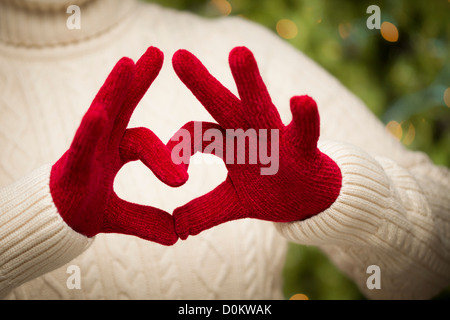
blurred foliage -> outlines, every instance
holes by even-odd
[[[293,243],[289,244],[287,257],[284,269],[284,294],[287,299],[298,293],[306,294],[310,300],[346,300],[365,299],[355,284],[330,262],[326,256],[314,247],[300,246]]]
[[[409,148],[426,152],[436,164],[450,166],[450,65],[449,61],[450,15],[450,0],[413,1],[399,0],[371,1],[294,0],[153,0],[153,2],[180,10],[187,10],[203,16],[216,17],[227,15],[238,15],[267,27],[320,64],[359,97],[390,128],[395,128],[395,136]],[[287,298],[296,293],[304,293],[312,299],[358,299],[362,297],[352,282],[339,272],[317,249],[291,244],[285,270],[285,293]],[[381,22],[390,22],[399,38],[389,41],[381,30],[367,28],[366,22],[372,13],[366,13],[369,5],[377,5],[381,11]],[[280,24],[283,19],[289,23]]]

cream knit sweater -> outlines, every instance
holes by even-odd
[[[182,299],[283,299],[281,275],[288,241],[320,247],[351,278],[369,298],[429,298],[450,284],[450,170],[432,164],[426,155],[406,150],[386,132],[383,126],[354,95],[312,61],[267,30],[240,18],[208,19],[133,1],[115,0],[77,1],[35,0],[0,0],[0,297],[7,299]],[[147,126],[166,142],[182,124],[192,120],[213,120],[178,79],[171,66],[171,57],[176,50],[183,48],[193,52],[225,86],[236,92],[227,61],[229,51],[235,46],[244,45],[254,52],[264,79],[284,122],[290,122],[289,98],[294,95],[308,94],[317,101],[321,117],[320,149],[337,162],[343,173],[343,186],[338,199],[329,209],[303,222],[277,224],[250,219],[228,222],[168,248],[133,237],[114,234],[100,234],[91,240],[75,232],[62,221],[53,203],[49,189],[49,169],[69,146],[82,117],[115,62],[124,56],[137,60],[151,44],[164,51],[165,61],[162,71],[134,113],[130,126]],[[140,163],[130,163],[120,171],[115,184],[116,192],[126,200],[159,207],[169,211],[210,190],[225,178],[226,168],[205,155],[189,168],[190,180],[182,187],[173,189],[160,182]],[[66,25],[68,4],[78,4],[81,9],[81,29],[69,30]],[[381,289],[369,289],[367,268],[372,265],[380,266]],[[81,276],[81,289],[67,287],[71,266],[79,267]]]

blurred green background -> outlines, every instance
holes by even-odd
[[[334,75],[366,104],[380,119],[389,131],[409,149],[425,151],[436,164],[450,166],[450,65],[449,61],[450,15],[450,0],[411,1],[403,0],[379,1],[371,1],[291,0],[150,0],[163,6],[189,11],[211,18],[230,15],[238,15],[265,26],[313,59]],[[364,299],[352,281],[335,268],[318,249],[291,244],[284,271],[285,283],[284,293],[287,299],[297,293],[304,293],[311,299]],[[381,15],[381,28],[368,30],[366,22],[373,12],[367,13],[369,5],[378,5]],[[450,295],[446,289],[438,298],[448,299]]]

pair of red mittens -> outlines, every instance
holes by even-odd
[[[136,64],[128,58],[121,58],[98,93],[84,117],[69,149],[53,166],[50,179],[50,189],[55,204],[62,218],[76,231],[90,237],[100,233],[118,233],[131,235],[166,245],[173,245],[178,238],[185,239],[224,222],[244,218],[253,218],[278,222],[285,222],[301,220],[321,212],[330,206],[339,194],[342,178],[338,166],[317,148],[320,129],[318,109],[314,101],[306,96],[291,98],[292,122],[284,126],[265,86],[252,53],[244,47],[235,48],[230,54],[230,67],[238,89],[240,100],[220,84],[192,54],[181,49],[173,56],[173,66],[178,76],[216,120],[218,124],[202,123],[202,137],[206,130],[213,129],[223,134],[224,140],[215,142],[217,148],[225,151],[222,155],[228,171],[226,180],[210,192],[176,209],[172,215],[160,209],[127,202],[116,195],[113,188],[114,179],[120,169],[130,161],[141,160],[160,180],[173,187],[183,185],[188,180],[187,165],[174,162],[173,148],[178,144],[172,138],[166,147],[151,130],[144,128],[127,129],[131,115],[162,67],[163,55],[157,48],[150,47]],[[238,163],[235,154],[226,156],[227,133],[229,129],[255,130],[257,141],[264,139],[268,153],[277,153],[277,171],[270,174],[261,174],[265,163]],[[200,146],[192,145],[189,156],[197,151],[206,152],[203,138]],[[181,128],[194,136],[196,127],[193,121]],[[274,137],[260,134],[265,130],[276,133]],[[247,149],[244,157],[248,158],[251,149]],[[233,159],[232,163],[227,163],[226,159]]]

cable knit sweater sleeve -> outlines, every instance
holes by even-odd
[[[43,166],[16,182],[0,189],[0,298],[4,297],[11,290],[19,285],[57,268],[70,261],[83,252],[93,240],[86,237],[74,231],[63,221],[53,203],[49,188],[50,166]]]
[[[450,284],[450,248],[449,244],[450,220],[448,215],[450,208],[450,198],[446,189],[450,184],[450,170],[429,164],[413,170],[406,170],[391,160],[380,157],[373,157],[356,147],[340,143],[325,141],[320,146],[321,150],[330,156],[341,168],[343,175],[343,184],[339,197],[331,207],[316,216],[303,221],[275,225],[278,230],[287,238],[295,242],[319,247],[330,257],[333,262],[352,278],[367,297],[375,299],[420,299],[431,298]],[[376,266],[380,287],[370,286],[370,277],[373,271],[371,266]],[[439,189],[439,184],[446,187]]]

